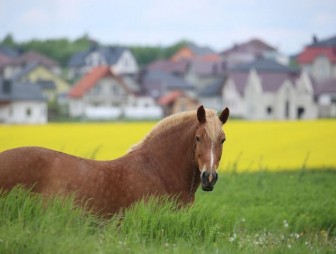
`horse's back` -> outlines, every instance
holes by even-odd
[[[19,184],[29,188],[37,189],[41,187],[42,179],[46,173],[48,161],[51,158],[54,151],[47,149],[39,147],[21,147],[4,151],[0,153],[0,188],[4,190],[11,190],[14,186]]]

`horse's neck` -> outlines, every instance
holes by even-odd
[[[182,191],[191,191],[191,184],[194,184],[192,192],[195,192],[199,184],[199,178],[197,174],[197,170],[194,164],[194,140],[198,122],[194,123],[187,123],[172,127],[161,134],[153,138],[153,140],[144,147],[151,155],[150,157],[155,167],[153,170],[158,170],[160,175],[169,187],[170,188]]]

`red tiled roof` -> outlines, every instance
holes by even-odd
[[[161,105],[167,105],[169,104],[184,94],[180,91],[173,91],[171,92],[166,95],[161,97],[158,102]]]
[[[319,56],[324,56],[328,58],[331,62],[336,62],[336,49],[334,49],[331,47],[307,47],[303,52],[298,55],[297,59],[298,63],[310,63],[314,61],[314,59],[318,57]]]
[[[80,79],[73,87],[69,92],[69,96],[72,97],[82,97],[88,91],[97,84],[98,81],[102,78],[107,76],[111,76],[115,78],[124,88],[127,92],[129,92],[128,88],[124,84],[121,79],[114,75],[109,66],[101,66],[93,69]]]

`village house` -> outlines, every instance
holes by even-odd
[[[234,44],[232,47],[225,50],[220,53],[221,56],[226,65],[227,68],[231,68],[238,65],[251,62],[261,58],[268,59],[272,59],[287,66],[288,62],[288,57],[281,53],[274,47],[259,39],[252,39],[246,42],[238,44]]]
[[[46,100],[43,95],[41,91],[37,85],[29,82],[19,82],[10,80],[6,80],[0,79],[0,123],[15,124],[43,124],[47,122],[47,105]]]
[[[214,51],[208,47],[202,47],[197,45],[193,43],[189,43],[184,47],[183,47],[179,50],[173,55],[170,58],[171,61],[177,62],[179,61],[193,58],[197,56],[204,56],[214,54]]]
[[[319,82],[324,81],[331,79],[336,79],[336,36],[323,40],[318,40],[315,36],[313,39],[313,43],[305,47],[303,51],[298,54],[296,60],[300,67],[304,70],[311,74],[314,79]]]
[[[180,78],[191,85],[192,85],[194,90],[197,91],[201,90],[209,84],[217,80],[226,70],[226,66],[222,59],[220,55],[215,53],[209,48],[204,47],[200,47],[194,44],[190,44],[190,46],[185,47],[180,50],[169,59],[165,60],[159,60],[152,63],[147,67],[147,70],[157,70],[171,74]]]
[[[109,66],[113,71],[117,75],[132,74],[136,74],[139,69],[137,62],[134,56],[130,50],[124,47],[110,46],[106,47],[100,46],[96,43],[93,43],[90,48],[84,51],[79,52],[73,55],[70,59],[68,64],[69,72],[69,78],[80,77],[88,72],[94,68],[98,66]]]
[[[28,81],[35,83],[41,88],[48,101],[52,102],[53,101],[57,101],[59,97],[63,97],[69,91],[70,85],[63,79],[58,75],[53,72],[44,65],[39,63],[33,63],[25,66],[22,70],[12,77],[12,80],[23,82]]]
[[[256,61],[238,66],[230,70],[222,80],[211,85],[200,94],[200,101],[206,106],[217,108],[230,107],[230,116],[255,120],[264,120],[268,119],[272,120],[295,119],[313,119],[317,117],[318,113],[314,98],[314,85],[311,78],[308,73],[282,65],[273,60],[267,59],[258,59]]]
[[[123,81],[122,77],[115,74],[114,73],[109,66],[101,66],[93,69],[81,78],[72,88],[69,93],[70,100],[69,105],[69,112],[71,117],[79,117],[89,119],[105,119],[109,120],[121,118],[142,119],[155,118],[159,118],[162,116],[162,112],[160,108],[156,106],[153,98],[138,93],[137,89],[133,91],[134,87]]]
[[[162,106],[164,113],[165,116],[185,111],[195,110],[199,105],[199,102],[193,97],[189,96],[183,92],[179,90],[175,90],[177,91],[172,91],[167,94],[163,96],[158,100],[158,104]]]
[[[54,73],[56,75],[60,75],[61,71],[60,67],[57,62],[50,58],[40,53],[33,51],[29,51],[25,53],[24,54],[13,57],[8,57],[8,55],[6,60],[2,56],[2,61],[1,58],[1,54],[0,57],[0,77],[4,78],[5,79],[10,79],[12,78],[19,73],[29,65],[34,64],[42,65],[50,71]]]
[[[315,82],[315,88],[319,114],[319,117],[336,117],[336,36],[331,37],[323,40],[318,40],[314,35],[313,39],[313,43],[305,47],[303,51],[298,54],[296,58],[297,62],[302,69],[310,74],[314,78]]]
[[[195,87],[186,81],[182,78],[173,74],[159,70],[150,70],[144,71],[141,75],[141,81],[143,89],[153,98],[157,100],[161,97],[164,96],[173,91],[179,90],[191,96],[195,96],[196,94]]]

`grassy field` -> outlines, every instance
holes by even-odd
[[[336,253],[336,159],[334,147],[336,143],[336,120],[321,120],[320,121],[284,122],[258,122],[230,121],[224,128],[227,136],[220,168],[220,178],[213,193],[197,192],[195,205],[179,211],[172,202],[139,204],[121,216],[106,221],[93,216],[73,207],[71,199],[66,201],[52,200],[46,205],[39,197],[18,189],[0,197],[0,253],[252,253]],[[116,158],[125,154],[131,145],[138,142],[148,133],[155,123],[129,123],[51,124],[40,126],[0,126],[0,151],[20,146],[34,145],[46,147],[76,155],[103,160]]]
[[[330,170],[303,170],[272,173],[268,172],[246,173],[220,173],[220,179],[213,193],[198,191],[195,206],[178,211],[171,201],[157,206],[155,202],[145,205],[141,203],[121,216],[105,221],[92,216],[72,207],[71,201],[52,200],[45,206],[39,197],[30,195],[19,189],[12,191],[9,195],[0,197],[0,253],[336,253],[336,171]]]
[[[312,168],[321,168],[336,167],[336,156],[333,148],[336,143],[336,120],[320,120],[318,121],[267,122],[229,121],[224,127],[227,137],[224,148],[220,169],[224,171],[229,171],[233,168],[238,171],[257,171],[261,169],[275,170],[294,169],[303,167]],[[151,129],[156,124],[152,122],[136,123],[127,123],[53,124],[38,126],[10,126],[0,125],[0,151],[19,146],[36,145],[50,148],[85,157],[94,157],[100,160],[107,160],[119,157],[126,153],[130,146],[140,141]]]

